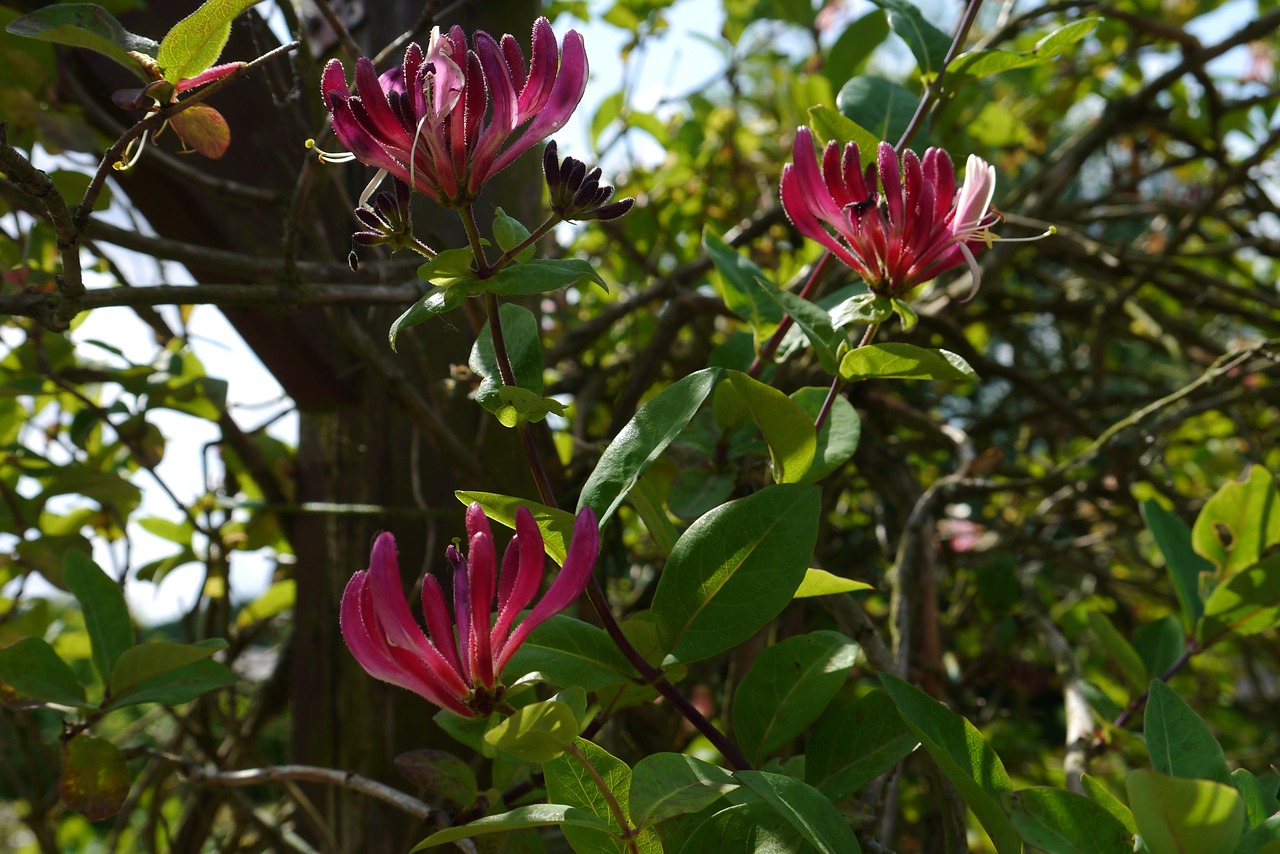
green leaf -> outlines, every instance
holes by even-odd
[[[632,777],[629,802],[630,814],[636,827],[646,827],[677,815],[699,812],[739,786],[730,772],[693,757],[674,753],[657,753],[645,757],[636,764]]]
[[[917,324],[919,319],[917,314],[906,301],[894,297],[890,302],[893,313],[899,315],[903,332],[910,332]]]
[[[1251,568],[1237,573],[1216,587],[1205,603],[1205,613],[1196,630],[1202,647],[1208,647],[1230,633],[1242,636],[1258,634],[1280,625],[1280,555],[1272,555]]]
[[[749,790],[799,832],[806,842],[823,854],[851,854],[862,850],[842,815],[826,797],[816,789],[798,780],[778,774],[755,771],[742,771],[734,774],[734,778],[744,787]]]
[[[941,349],[927,349],[904,343],[887,343],[860,347],[851,351],[842,358],[839,372],[841,377],[847,381],[858,381],[866,379],[977,379],[977,374],[964,359],[952,352]]]
[[[872,0],[876,5],[886,10],[889,25],[907,44],[917,61],[921,75],[927,77],[934,76],[941,70],[952,40],[950,36],[925,20],[919,9],[905,0]]]
[[[578,757],[566,753],[543,764],[548,799],[587,810],[609,825],[607,831],[566,826],[563,831],[574,850],[580,854],[626,853],[629,849],[620,837],[623,831],[597,782]],[[592,742],[579,738],[572,742],[581,755],[600,777],[627,819],[633,773],[626,764]],[[652,829],[641,833],[635,842],[641,852],[661,852],[661,847]]]
[[[1249,825],[1255,827],[1261,824],[1269,817],[1280,812],[1280,802],[1277,798],[1277,780],[1275,776],[1269,776],[1263,781],[1246,769],[1237,769],[1231,773],[1230,779],[1233,786],[1240,794],[1246,806],[1246,814]]]
[[[820,716],[842,686],[859,653],[858,646],[842,634],[832,631],[818,631],[788,638],[762,650],[738,686],[732,705],[732,731],[737,742],[754,766],[760,766],[768,754],[793,739]]]
[[[284,579],[270,585],[266,591],[241,609],[236,618],[235,624],[237,629],[245,629],[293,608],[296,601],[296,579]]]
[[[1115,819],[1124,827],[1127,834],[1131,837],[1138,835],[1138,829],[1131,810],[1113,794],[1101,783],[1089,775],[1085,774],[1081,778],[1082,786],[1095,803]]]
[[[884,691],[876,689],[853,702],[833,709],[825,714],[809,737],[806,746],[805,779],[834,801],[855,793],[872,780],[893,767],[917,748],[921,741],[901,717],[893,701]]]
[[[1108,656],[1118,667],[1135,695],[1141,692],[1147,685],[1151,678],[1140,656],[1114,626],[1109,617],[1099,611],[1093,610],[1088,612],[1088,619],[1091,630],[1102,646]]]
[[[1280,854],[1280,815],[1273,815],[1245,834],[1231,854]]]
[[[890,319],[895,311],[895,300],[869,292],[855,294],[841,301],[829,310],[832,324],[837,329],[850,325],[867,325],[873,323],[882,323]]]
[[[1096,29],[1102,18],[1092,17],[1074,21],[1054,31],[1038,41],[1033,49],[1028,51],[984,50],[969,51],[959,55],[947,66],[945,81],[947,91],[953,91],[968,82],[1009,70],[1042,64],[1051,60],[1068,47],[1080,41]]]
[[[469,292],[475,294],[483,293],[484,287],[479,281],[473,268],[474,256],[470,248],[458,248],[442,251],[418,267],[417,276],[435,286],[444,287],[466,284],[473,289]]]
[[[1211,780],[1225,784],[1230,784],[1230,775],[1222,749],[1204,722],[1187,703],[1162,681],[1155,679],[1151,683],[1144,721],[1144,733],[1153,770],[1172,776]]]
[[[543,366],[541,342],[537,321],[532,312],[520,305],[505,303],[499,307],[502,336],[516,381],[516,385],[540,397],[543,391]],[[494,412],[502,405],[497,395],[503,384],[494,348],[490,325],[487,321],[476,339],[470,355],[469,368],[484,379],[475,393],[476,400],[489,411]]]
[[[541,532],[546,553],[557,563],[563,566],[567,552],[567,544],[571,539],[576,516],[565,511],[521,498],[486,492],[459,490],[454,495],[465,505],[479,502],[488,518],[514,530],[516,510],[523,505],[530,511]]]
[[[712,283],[728,309],[750,325],[755,335],[757,349],[763,344],[764,339],[773,334],[784,315],[778,303],[767,296],[764,290],[775,287],[764,272],[750,259],[730,246],[708,226],[703,231],[703,248],[721,276]]]
[[[859,76],[848,81],[839,91],[836,102],[840,114],[860,127],[872,138],[899,140],[909,126],[920,97],[899,84],[877,76]],[[865,147],[859,138],[859,150],[863,167],[876,162],[877,147]]]
[[[537,423],[552,413],[563,416],[565,407],[555,399],[542,397],[526,389],[514,386],[501,386],[496,393],[497,401],[495,411],[496,418],[504,427],[513,428],[522,423]]]
[[[997,800],[1001,794],[1012,790],[1012,782],[998,756],[972,723],[913,686],[887,673],[881,673],[880,678],[885,690],[894,701],[908,726],[916,735],[944,775],[953,783],[991,838],[999,854],[1022,851],[1020,837]]]
[[[867,583],[834,575],[824,570],[810,567],[806,571],[805,577],[792,598],[805,598],[868,590],[874,590],[873,586]]]
[[[647,474],[638,481],[629,493],[628,500],[639,516],[654,544],[665,558],[669,554],[679,536],[679,531],[671,521],[663,506],[663,500],[659,492],[652,483],[652,474]]]
[[[1231,851],[1244,832],[1245,806],[1239,794],[1231,786],[1206,780],[1175,778],[1145,769],[1138,769],[1129,773],[1126,779],[1126,788],[1138,828],[1148,850],[1152,852],[1178,852],[1182,854],[1218,854]]]
[[[532,631],[525,642],[519,647],[505,669],[508,681],[532,672],[540,673],[546,680],[561,686],[577,685],[591,692],[607,685],[628,682],[636,678],[636,673],[603,629],[560,613],[552,617]]]
[[[571,708],[563,702],[551,700],[524,706],[485,733],[485,742],[515,758],[528,762],[541,763],[546,762],[561,754],[577,735],[577,721]]]
[[[104,8],[96,4],[80,3],[55,3],[11,21],[5,29],[9,33],[59,44],[92,50],[109,58],[130,70],[142,81],[149,82],[149,78],[137,61],[128,55],[129,50],[155,57],[159,45],[155,41],[130,33]]]
[[[62,766],[59,782],[59,795],[67,806],[92,821],[98,821],[116,815],[125,803],[131,786],[131,780],[126,761],[121,751],[111,742],[79,732],[63,745]]]
[[[1203,602],[1199,593],[1201,574],[1213,572],[1213,565],[1196,553],[1193,547],[1191,530],[1177,516],[1166,510],[1153,498],[1142,503],[1141,509],[1145,522],[1162,554],[1176,594],[1182,609],[1183,625],[1188,632],[1196,625],[1203,613]]]
[[[508,252],[528,238],[531,234],[526,227],[517,220],[510,216],[499,206],[496,211],[493,226],[494,238],[503,252]],[[533,256],[537,248],[532,243],[515,256],[515,262],[522,263],[529,261]]]
[[[812,129],[822,143],[836,140],[842,147],[849,142],[857,143],[863,162],[873,162],[881,138],[851,118],[834,109],[821,105],[808,108]]]
[[[234,684],[237,676],[223,664],[206,658],[180,667],[162,672],[135,684],[110,699],[104,708],[111,709],[151,702],[167,705],[179,705],[190,701],[206,693]]]
[[[713,509],[690,526],[673,548],[654,594],[652,613],[663,648],[669,651],[668,662],[690,662],[713,656],[746,640],[779,613],[791,599],[805,573],[815,545],[820,507],[820,490],[808,485],[778,484]]]
[[[1132,838],[1123,824],[1096,803],[1081,795],[1051,787],[1036,787],[1013,792],[1002,793],[1001,799],[1014,826],[1026,842],[1050,854],[1128,854],[1133,851]]]
[[[0,680],[19,693],[37,702],[84,708],[93,708],[84,698],[84,690],[71,669],[43,639],[36,637],[26,637],[0,650]]]
[[[411,849],[410,854],[440,845],[477,836],[526,828],[556,825],[562,827],[581,827],[608,831],[610,825],[588,812],[574,807],[557,804],[536,804],[519,808],[504,813],[485,817],[466,825],[447,828],[430,836]]]
[[[722,278],[721,295],[730,309],[751,322],[759,344],[764,335],[771,334],[784,313],[790,315],[796,324],[806,335],[820,362],[828,373],[835,374],[835,351],[837,336],[826,311],[805,299],[777,287],[767,275],[749,259],[729,246],[714,232],[707,230],[704,234],[704,246]]]
[[[804,333],[820,364],[827,373],[834,376],[837,371],[836,349],[843,336],[833,328],[829,313],[820,306],[786,290],[771,287],[762,288],[762,292],[770,299],[778,303]]]
[[[94,665],[105,685],[115,663],[134,643],[134,632],[122,589],[86,553],[76,550],[68,553],[64,572],[66,583],[81,605],[92,648]]]
[[[876,9],[849,24],[829,49],[822,71],[834,89],[840,86],[867,64],[871,54],[888,36],[889,26],[883,10]]]
[[[793,483],[801,481],[813,462],[816,448],[816,434],[812,421],[802,408],[782,392],[741,372],[731,370],[726,372],[729,383],[749,412],[762,434],[769,449],[774,479],[777,483]]]
[[[583,487],[577,507],[592,506],[602,528],[642,475],[686,426],[724,373],[721,368],[707,368],[689,375],[667,387],[644,404],[608,446]]]
[[[525,263],[513,264],[504,267],[488,279],[483,280],[486,290],[499,295],[510,296],[540,294],[572,285],[584,279],[594,282],[607,292],[608,288],[604,280],[588,261],[581,259],[535,259]]]
[[[1134,636],[1133,648],[1142,659],[1148,673],[1153,675],[1164,674],[1186,650],[1187,639],[1179,619],[1172,615],[1166,615],[1138,629]]]
[[[1218,567],[1220,578],[1225,578],[1255,564],[1268,548],[1280,542],[1280,502],[1273,474],[1262,466],[1253,466],[1245,482],[1226,483],[1203,507],[1193,526],[1192,539],[1194,550]]]
[[[444,798],[457,807],[465,808],[475,803],[479,791],[474,772],[464,760],[446,751],[425,748],[408,751],[395,757],[394,764],[398,772],[414,785],[423,789],[430,795]]]
[[[232,21],[257,0],[207,0],[198,9],[175,25],[162,40],[156,54],[157,61],[162,68],[166,80],[175,85],[181,80],[194,77],[207,69],[217,61],[230,35]]]
[[[388,338],[392,351],[396,350],[397,337],[401,331],[421,324],[433,317],[457,309],[468,297],[482,292],[477,280],[473,279],[462,284],[451,286],[436,286],[398,317],[391,325],[388,332]]]
[[[753,801],[719,810],[695,828],[685,839],[683,845],[676,849],[682,854],[706,854],[711,851],[717,854],[789,854],[806,850],[804,838],[792,824],[769,805],[760,801]]]
[[[115,697],[126,694],[133,687],[154,677],[183,667],[193,662],[208,658],[227,646],[226,641],[219,639],[212,639],[193,644],[183,644],[165,641],[145,643],[133,647],[120,656],[110,674],[108,690]]]
[[[800,481],[815,484],[837,469],[850,459],[856,450],[860,438],[861,422],[859,415],[846,397],[838,395],[833,400],[828,416],[817,434],[814,462]],[[812,422],[816,419],[828,395],[829,389],[816,387],[804,387],[792,393],[791,397],[800,407]]]

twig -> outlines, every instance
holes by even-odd
[[[236,787],[292,781],[319,783],[343,788],[378,799],[424,822],[429,820],[435,812],[431,806],[397,789],[355,773],[322,767],[305,765],[285,765],[230,771],[184,764],[183,771],[193,782],[206,785]]]
[[[278,47],[247,63],[175,104],[165,106],[156,112],[149,115],[130,128],[107,150],[74,215],[74,221],[78,231],[83,232],[106,180],[131,143],[149,131],[156,130],[172,117],[206,100],[231,85],[243,79],[258,67],[297,48],[300,42],[294,41]]]
[[[161,285],[132,288],[96,288],[87,290],[75,304],[77,313],[97,308],[125,306],[134,307],[166,305],[270,306],[321,305],[408,305],[421,296],[421,288],[415,285],[361,285],[340,283],[305,285],[294,291],[278,285],[210,284],[192,285]],[[54,305],[67,305],[54,294],[40,293],[0,294],[0,314],[44,318]]]
[[[1081,776],[1088,772],[1089,746],[1094,727],[1093,714],[1083,690],[1083,678],[1080,666],[1070,645],[1054,623],[1044,615],[1037,613],[1032,621],[1045,647],[1054,659],[1056,669],[1063,683],[1064,712],[1066,723],[1066,749],[1063,760],[1067,789],[1080,794],[1084,794]]]
[[[79,254],[81,233],[74,223],[70,209],[48,175],[35,167],[19,152],[7,143],[8,122],[0,122],[0,163],[7,179],[23,192],[41,202],[53,226],[63,270],[57,277],[58,291],[62,303],[73,304],[85,291],[82,276]],[[66,329],[75,313],[58,305],[48,317],[42,318],[47,325],[60,330]]]

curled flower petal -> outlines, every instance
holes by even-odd
[[[547,592],[515,629],[497,653],[496,669],[500,671],[532,630],[555,614],[565,609],[579,597],[593,573],[599,546],[599,534],[594,512],[588,507],[584,507],[579,513],[575,522],[573,536],[564,565]]]
[[[506,596],[499,592],[499,614],[493,630],[493,642],[495,647],[501,647],[516,617],[524,610],[537,594],[545,565],[544,541],[532,515],[527,508],[521,507],[516,511],[515,524],[516,535],[509,546],[504,561],[502,583],[510,586]],[[509,567],[506,557],[515,554],[514,565]]]
[[[560,46],[548,21],[541,17],[533,27],[532,58],[527,73],[519,46],[510,35],[499,40],[478,31],[469,50],[463,29],[455,26],[446,33],[434,28],[426,50],[416,44],[408,45],[402,65],[378,75],[367,57],[356,61],[355,95],[350,92],[341,63],[333,59],[324,70],[321,89],[338,137],[356,159],[385,171],[436,201],[451,207],[471,203],[488,179],[563,125],[582,99],[588,72],[585,42],[579,33],[569,30]]]
[[[401,618],[410,612],[399,585],[394,541],[389,534],[382,534],[375,543],[370,569],[355,573],[344,591],[340,612],[340,629],[358,663],[375,678],[406,688],[451,711],[468,716],[473,715],[464,702],[470,691],[460,680],[457,672],[437,653],[433,658],[427,651],[436,652],[409,616],[406,624]],[[383,579],[394,574],[398,580],[393,592],[388,591]]]
[[[921,159],[909,150],[900,157],[888,143],[880,142],[874,163],[863,169],[856,144],[848,143],[838,157],[830,143],[819,166],[808,128],[798,129],[793,149],[793,162],[784,166],[780,189],[782,205],[798,231],[823,245],[859,274],[876,295],[902,298],[916,286],[954,267],[967,264],[977,281],[978,269],[975,254],[997,237],[989,230],[1002,219],[991,207],[995,185],[995,168],[971,154],[966,165],[965,182],[957,193],[953,165],[945,151],[930,148]]]
[[[438,581],[429,574],[422,583],[422,603],[430,639],[414,621],[404,597],[391,534],[381,534],[375,542],[368,569],[354,573],[344,593],[340,613],[341,630],[356,661],[373,677],[405,688],[454,713],[468,717],[489,714],[501,700],[505,687],[498,682],[503,667],[532,630],[579,597],[593,570],[600,540],[594,514],[588,508],[579,513],[565,565],[546,594],[511,634],[507,633],[517,614],[537,595],[545,562],[541,535],[529,511],[521,506],[516,513],[516,534],[504,560],[498,621],[491,633],[489,626],[497,583],[495,547],[487,519],[477,503],[468,509],[469,548],[465,557],[451,544],[445,553],[454,570],[454,614],[450,616]]]

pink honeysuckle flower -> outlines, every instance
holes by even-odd
[[[981,275],[974,254],[998,238],[989,230],[1004,219],[991,205],[995,184],[995,169],[976,155],[968,156],[964,183],[957,193],[954,168],[946,151],[930,147],[921,160],[910,149],[903,155],[900,167],[898,155],[888,143],[880,142],[876,162],[863,169],[858,146],[851,141],[842,149],[835,140],[827,143],[820,170],[810,129],[800,127],[793,146],[793,162],[784,165],[781,182],[781,201],[795,228],[823,245],[857,272],[877,295],[902,298],[918,285],[960,265],[968,264],[976,290]]]
[[[446,554],[454,570],[452,616],[436,577],[426,575],[421,592],[426,632],[415,622],[404,594],[392,534],[380,533],[373,546],[369,569],[355,572],[343,594],[340,617],[342,634],[357,662],[373,677],[405,688],[454,713],[470,718],[489,714],[501,701],[505,688],[499,681],[502,670],[533,629],[577,600],[592,574],[599,544],[595,513],[588,507],[579,512],[564,566],[540,601],[517,623],[518,616],[535,598],[544,576],[545,558],[542,536],[530,512],[522,506],[515,515],[515,534],[507,548],[498,574],[495,546],[489,524],[480,504],[471,504],[466,515],[469,550],[465,557],[451,544]],[[496,594],[497,618],[492,615]]]
[[[356,61],[355,94],[350,93],[341,61],[331,59],[322,75],[322,93],[336,134],[350,155],[321,154],[322,159],[333,161],[356,159],[393,176],[438,202],[450,206],[468,205],[476,196],[487,179],[564,125],[582,98],[589,71],[583,36],[572,30],[566,33],[561,50],[547,18],[540,18],[533,27],[532,55],[527,68],[521,48],[510,34],[498,40],[480,30],[473,37],[474,49],[468,49],[464,31],[455,25],[446,35],[434,28],[426,52],[414,42],[407,48],[403,64],[378,75],[371,61],[362,57]],[[523,127],[513,143],[505,143]]]

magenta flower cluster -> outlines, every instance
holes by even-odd
[[[906,296],[913,288],[961,264],[969,265],[976,288],[980,275],[974,254],[996,238],[989,230],[1003,219],[991,206],[995,183],[995,169],[974,154],[968,157],[964,183],[957,193],[954,167],[945,150],[929,148],[922,159],[909,150],[900,158],[888,143],[880,142],[875,162],[863,168],[857,144],[851,142],[842,148],[833,140],[826,145],[820,169],[811,132],[803,126],[796,133],[792,162],[783,167],[780,199],[795,228],[827,248],[862,277],[873,293],[898,298]]]
[[[341,61],[332,59],[323,71],[322,92],[337,136],[355,159],[376,167],[447,207],[469,205],[487,180],[564,124],[582,99],[589,71],[582,35],[568,30],[561,49],[548,21],[542,17],[533,26],[532,55],[527,67],[520,47],[510,34],[497,40],[483,30],[474,33],[474,48],[469,50],[464,31],[455,25],[446,35],[435,29],[426,50],[412,42],[406,50],[403,63],[379,75],[370,60],[362,57],[356,61],[355,94],[350,93]]]
[[[532,603],[542,584],[546,560],[542,536],[530,512],[522,506],[515,515],[515,533],[504,554],[499,575],[495,545],[488,521],[479,503],[467,509],[468,554],[464,555],[451,545],[446,553],[453,570],[453,614],[448,609],[440,583],[429,573],[422,582],[421,599],[427,632],[416,623],[405,596],[392,535],[384,532],[374,541],[369,569],[354,573],[343,595],[340,616],[342,634],[358,663],[374,678],[408,689],[447,710],[468,718],[487,715],[501,702],[505,687],[498,681],[505,666],[532,630],[579,598],[594,569],[599,543],[596,517],[589,507],[578,514],[565,563],[546,593],[520,621],[518,616]]]

